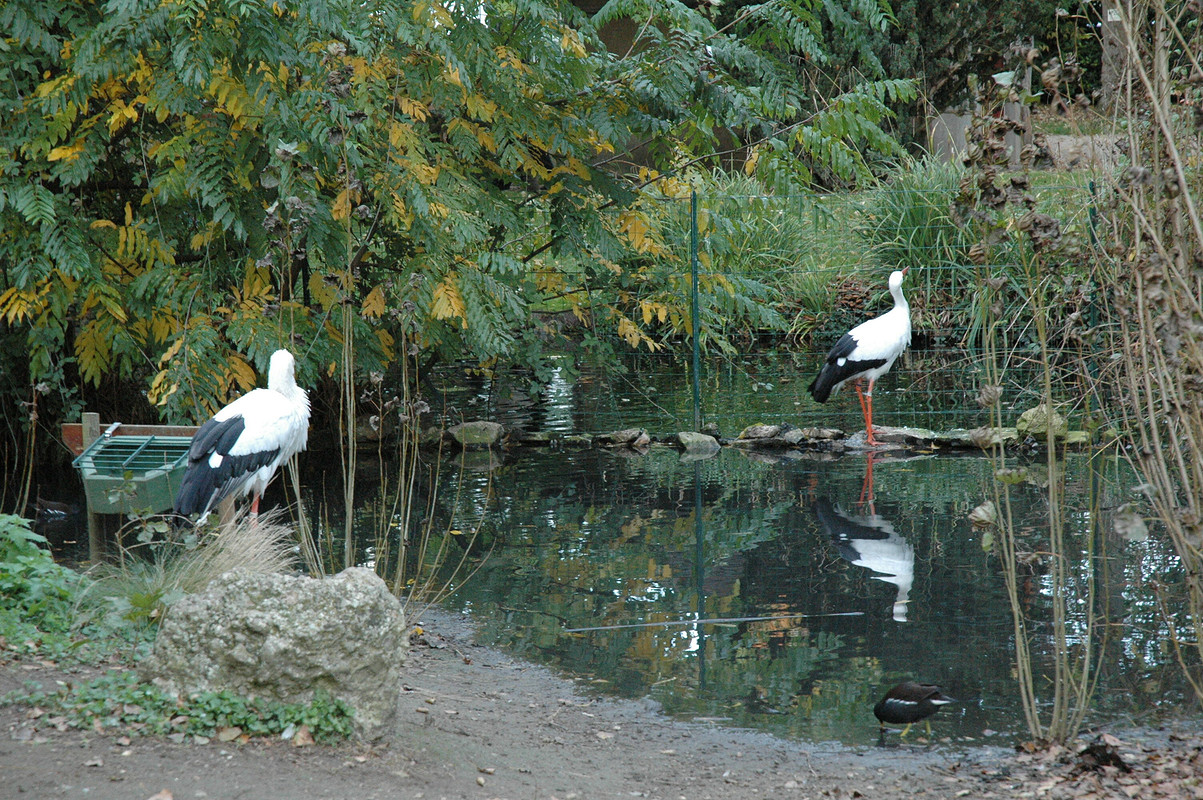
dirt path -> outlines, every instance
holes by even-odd
[[[95,798],[99,800],[182,800],[192,798],[379,800],[397,798],[548,799],[638,798],[740,800],[747,798],[954,798],[1019,797],[1041,785],[1050,798],[1058,788],[1081,796],[1079,776],[1072,778],[1052,757],[1020,757],[998,750],[961,751],[908,746],[859,752],[787,742],[767,735],[667,719],[649,703],[587,698],[568,680],[472,642],[470,625],[455,615],[433,611],[422,618],[429,646],[415,645],[405,681],[397,736],[383,746],[295,747],[286,742],[178,744],[161,737],[122,739],[117,735],[40,729],[21,707],[0,708],[0,798]],[[0,694],[19,687],[25,680],[53,680],[58,674],[36,664],[9,664],[0,670]],[[1116,791],[1095,795],[1125,797],[1112,770]],[[1147,786],[1142,796],[1197,796],[1153,793]]]

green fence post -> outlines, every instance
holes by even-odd
[[[698,251],[698,217],[697,194],[695,190],[691,192],[690,225],[691,302],[692,354],[693,426],[694,431],[701,431],[700,388],[699,366],[700,362],[699,324]]]

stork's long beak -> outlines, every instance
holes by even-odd
[[[908,266],[904,267],[901,271],[904,277],[910,268],[909,264]]]

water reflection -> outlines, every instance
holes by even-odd
[[[893,620],[906,623],[909,595],[914,577],[914,551],[904,538],[899,535],[889,521],[872,512],[866,515],[854,515],[846,513],[824,496],[813,503],[812,508],[821,527],[838,549],[841,556],[851,564],[871,570],[874,579],[897,585],[897,594],[892,607]]]
[[[914,551],[904,538],[896,532],[892,523],[877,514],[875,505],[874,464],[880,453],[868,452],[865,456],[865,470],[860,497],[856,504],[861,514],[847,513],[825,496],[818,498],[811,506],[820,526],[845,560],[854,565],[868,569],[875,579],[894,584],[898,587],[892,610],[893,620],[900,622],[907,622],[907,607],[914,576]]]
[[[879,730],[870,710],[886,688],[910,677],[938,683],[962,702],[939,719],[940,733],[962,741],[1021,735],[1025,726],[1014,694],[1010,609],[995,557],[966,518],[993,480],[990,459],[974,456],[882,458],[873,465],[873,487],[865,458],[799,452],[768,459],[726,450],[707,462],[682,463],[675,450],[657,447],[635,459],[604,450],[526,452],[484,475],[465,475],[458,500],[484,516],[491,555],[449,602],[475,616],[483,640],[582,678],[586,685],[627,697],[651,696],[669,713],[724,720],[810,740],[872,745]],[[1075,575],[1099,571],[1120,579],[1105,609],[1085,585],[1074,587],[1076,613],[1104,613],[1124,635],[1102,685],[1108,703],[1121,706],[1131,691],[1106,694],[1108,682],[1126,686],[1153,674],[1161,698],[1175,673],[1170,654],[1156,648],[1166,633],[1135,586],[1162,581],[1172,557],[1159,543],[1103,543],[1086,515],[1069,515]],[[1014,487],[1015,521],[1035,551],[1045,535],[1046,492],[1037,482]],[[1027,599],[1041,663],[1054,655],[1044,642],[1049,586],[1035,573]],[[1087,459],[1069,456],[1070,497],[1092,480]],[[1110,476],[1102,486],[1104,506],[1114,505],[1133,483]],[[454,515],[448,489],[439,514]]]

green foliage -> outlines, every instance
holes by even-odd
[[[630,312],[629,293],[648,276],[626,272],[657,252],[640,203],[664,175],[692,162],[715,160],[734,144],[752,145],[752,168],[771,187],[864,179],[872,152],[898,152],[885,130],[889,104],[914,96],[909,82],[868,81],[830,102],[803,88],[793,56],[804,53],[823,63],[824,19],[837,20],[841,37],[889,23],[883,3],[856,2],[844,13],[803,0],[750,7],[731,27],[718,27],[706,9],[668,0],[617,0],[589,20],[572,5],[529,0],[494,3],[316,2],[163,4],[14,0],[0,9],[8,51],[0,72],[0,104],[9,109],[0,147],[0,338],[20,340],[28,351],[30,382],[53,381],[52,390],[114,379],[143,382],[149,399],[169,421],[197,420],[252,385],[272,349],[286,344],[298,352],[303,381],[340,373],[342,342],[354,337],[356,380],[395,364],[402,333],[432,359],[512,360],[544,357],[531,343],[532,310],[564,297],[599,326],[593,334],[641,345],[652,341],[661,316]],[[639,20],[634,46],[611,55],[598,31],[619,16]],[[668,316],[683,316],[683,296],[664,296]]]
[[[221,729],[238,728],[247,736],[275,736],[306,725],[316,741],[334,742],[348,738],[353,734],[353,710],[345,703],[320,692],[309,703],[286,703],[258,698],[245,698],[227,691],[198,693],[178,700],[143,680],[134,672],[110,671],[100,677],[50,693],[34,691],[27,694],[13,693],[3,699],[9,703],[19,702],[40,707],[61,715],[70,726],[86,730],[120,731],[132,734],[177,734],[212,737]]]
[[[921,0],[895,0],[892,4],[898,24],[883,32],[874,32],[873,52],[879,53],[886,75],[915,77],[929,103],[941,111],[972,98],[969,89],[970,75],[984,82],[998,70],[998,61],[1019,37],[1028,37],[1045,57],[1071,52],[1075,42],[1063,37],[1057,9],[1078,4],[1041,0],[975,0],[953,4],[932,3]],[[1038,91],[1040,77],[1037,72],[1035,83]]]
[[[9,651],[23,656],[58,662],[89,663],[99,660],[121,644],[119,640],[107,640],[97,636],[98,631],[90,627],[80,628],[75,612],[79,597],[87,590],[88,578],[57,564],[46,547],[46,538],[31,531],[27,520],[12,515],[0,515],[0,635]]]
[[[74,601],[82,583],[80,575],[55,563],[49,551],[43,548],[47,539],[29,529],[29,521],[12,515],[0,515],[0,609],[6,616],[12,614],[47,631],[63,633],[70,629]]]

